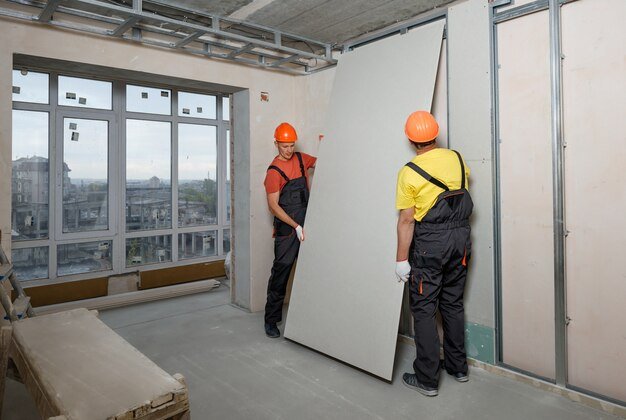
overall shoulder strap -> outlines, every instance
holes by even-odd
[[[449,191],[449,188],[443,183],[439,180],[433,177],[413,162],[409,162],[404,166],[407,166],[412,169],[428,181],[446,191]]]
[[[295,154],[299,162],[300,169],[303,177],[307,176],[306,175],[306,172],[305,172],[303,160],[300,152],[295,152]]]
[[[279,168],[276,166],[272,165],[268,167],[268,171],[270,170],[274,170],[278,172],[288,183],[290,180],[284,172]]]
[[[461,168],[461,188],[466,188],[466,179],[465,168],[463,160],[460,154],[460,153],[455,150],[453,150],[456,154],[459,160]]]

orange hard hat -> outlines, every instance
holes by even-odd
[[[295,128],[288,123],[284,122],[277,126],[275,130],[274,137],[277,142],[286,143],[291,143],[296,142],[298,138]]]
[[[416,111],[409,115],[405,124],[405,134],[412,142],[421,143],[429,142],[435,139],[439,132],[439,127],[434,117],[428,111]]]

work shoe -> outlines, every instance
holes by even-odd
[[[459,372],[453,374],[448,372],[448,374],[454,378],[457,382],[461,382],[461,383],[470,381],[467,373],[463,373]]]
[[[276,324],[277,323],[265,323],[265,332],[268,337],[272,338],[276,338],[280,337],[280,332]]]
[[[402,378],[404,385],[419,392],[420,393],[426,396],[433,397],[438,395],[438,390],[435,388],[429,387],[423,384],[418,381],[415,374],[409,373],[404,373]]]

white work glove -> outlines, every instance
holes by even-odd
[[[410,264],[409,264],[408,260],[403,260],[405,261],[400,261],[396,262],[396,275],[399,283],[400,282],[407,282],[409,278],[411,270]]]
[[[303,227],[299,225],[295,228],[295,230],[298,238],[302,243],[305,239],[305,236]]]

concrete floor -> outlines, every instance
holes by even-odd
[[[269,339],[264,336],[262,313],[250,314],[228,305],[228,288],[221,287],[210,292],[100,312],[101,319],[169,373],[183,373],[189,385],[192,417],[197,420],[216,419],[297,419],[466,419],[568,419],[612,419],[616,418],[530,386],[474,368],[470,373],[470,382],[461,385],[446,375],[442,377],[439,397],[427,398],[403,386],[400,375],[411,368],[414,349],[406,344],[399,344],[393,384],[387,383],[285,339]],[[4,403],[3,420],[38,420],[31,398],[22,385],[8,380]]]

